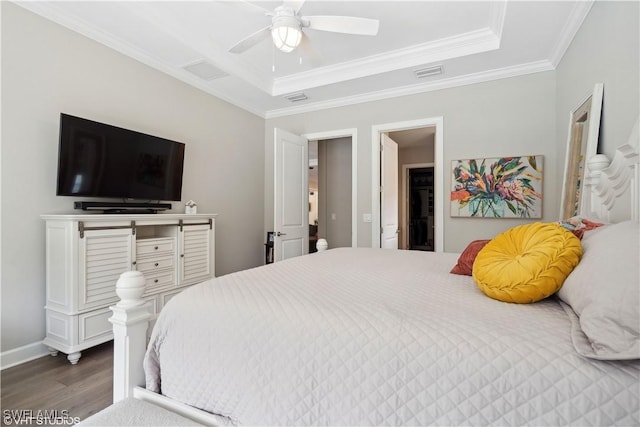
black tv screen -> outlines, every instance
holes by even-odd
[[[60,132],[58,170],[57,195],[167,201],[180,201],[181,197],[184,154],[184,144],[166,139],[137,132],[77,117],[62,113],[60,117]]]

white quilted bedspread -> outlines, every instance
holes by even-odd
[[[502,303],[482,295],[470,277],[448,274],[458,255],[348,248],[331,250],[225,276],[190,288],[173,299],[162,312],[156,324],[145,362],[148,388],[185,403],[226,417],[238,425],[607,425],[640,425],[640,361],[610,362],[586,359],[576,354],[571,341],[572,321],[555,298],[529,305]]]

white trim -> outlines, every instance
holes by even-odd
[[[534,62],[505,67],[499,69],[489,70],[471,74],[410,85],[328,100],[304,105],[266,111],[263,116],[268,119],[304,113],[345,106],[422,93],[474,84],[535,73],[554,70],[553,66],[547,59]]]
[[[357,128],[349,128],[347,129],[335,130],[329,131],[317,132],[301,135],[308,140],[322,140],[346,137],[351,137],[352,157],[352,175],[351,179],[352,185],[352,240],[352,247],[358,247],[358,233],[357,186]]]
[[[372,143],[372,207],[372,248],[380,248],[380,193],[379,189],[380,177],[380,134],[384,132],[396,131],[435,126],[436,130],[434,140],[434,181],[435,215],[434,224],[436,229],[435,234],[435,252],[442,252],[444,248],[444,173],[445,167],[443,153],[443,116],[429,118],[375,125],[371,127]]]
[[[478,30],[387,52],[312,70],[274,79],[271,95],[276,96],[342,82],[350,80],[399,70],[416,66],[490,51],[498,49],[500,45],[500,38],[489,28],[483,28]]]
[[[407,192],[409,175],[409,170],[413,169],[433,167],[435,172],[435,166],[433,162],[429,163],[422,163],[402,164],[402,189],[401,198],[403,206],[403,214],[401,219],[402,223],[402,248],[405,249],[409,246],[407,228],[409,218],[408,211],[409,206],[408,204],[409,200]]]
[[[558,66],[563,57],[593,5],[595,0],[584,0],[576,2],[570,15],[565,24],[559,37],[557,38],[558,42],[551,52],[549,59],[554,69]]]
[[[36,342],[0,353],[0,369],[2,370],[25,363],[29,361],[37,359],[50,354],[48,348],[40,341]]]
[[[501,40],[505,21],[507,7],[508,3],[507,0],[503,0],[501,5],[500,2],[495,2],[496,5],[490,26],[491,29],[495,34],[498,39]]]

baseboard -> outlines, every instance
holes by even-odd
[[[49,349],[40,341],[0,353],[0,371],[44,356],[49,355]]]

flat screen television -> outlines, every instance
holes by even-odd
[[[182,143],[62,113],[60,117],[60,131],[57,188],[57,195],[145,200],[150,201],[181,201],[182,182],[185,145]]]

